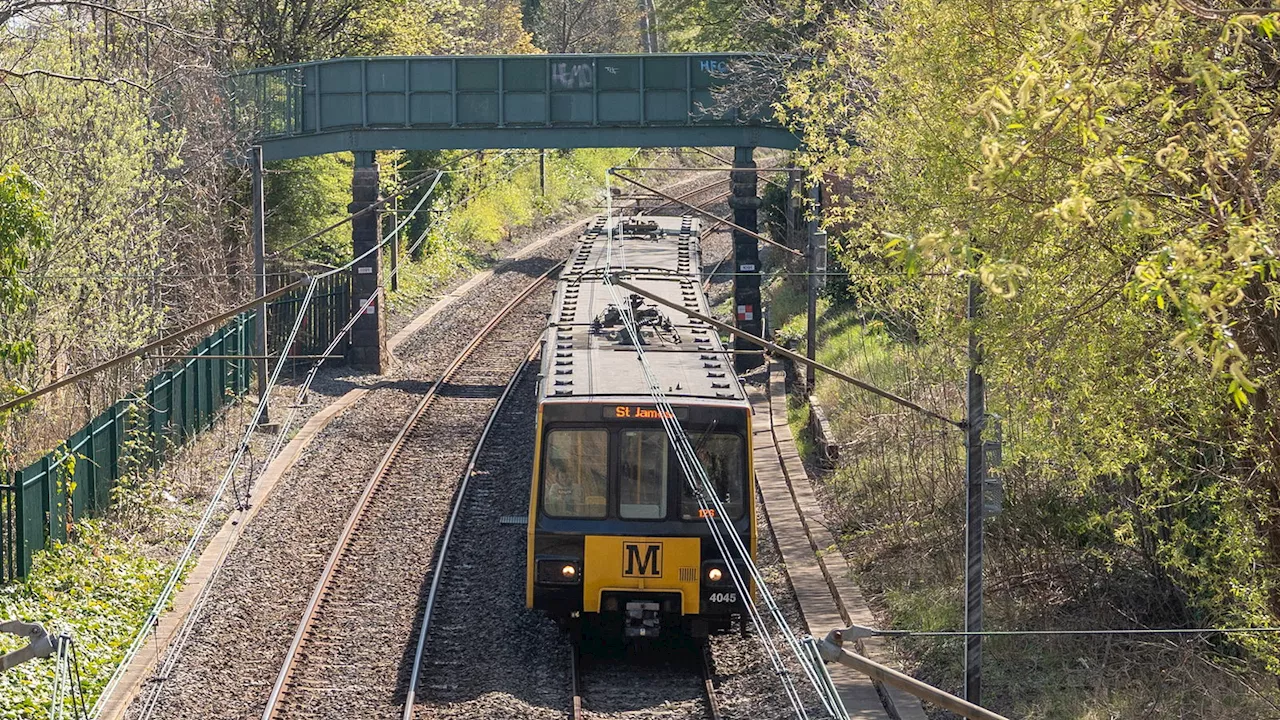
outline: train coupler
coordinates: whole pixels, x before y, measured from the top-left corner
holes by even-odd
[[[624,621],[624,637],[656,637],[660,634],[661,620],[661,604],[657,602],[632,601],[625,604]]]

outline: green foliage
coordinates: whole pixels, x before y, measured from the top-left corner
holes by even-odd
[[[166,564],[150,557],[141,542],[117,539],[100,521],[80,522],[78,541],[37,554],[32,574],[25,582],[0,588],[0,617],[42,622],[51,632],[70,631],[78,645],[87,701],[92,705],[149,612],[168,574]],[[24,720],[47,715],[55,665],[53,658],[28,662],[0,675],[0,719]],[[0,635],[0,654],[24,645],[25,641],[10,635]]]
[[[32,254],[47,247],[49,243],[49,218],[42,205],[43,193],[39,186],[15,167],[0,170],[0,316],[8,318],[24,313],[36,294],[22,273],[28,268]],[[0,367],[10,364],[19,365],[29,360],[34,352],[34,345],[30,337],[21,336],[7,321],[0,319]],[[7,380],[0,388],[0,399],[23,389]]]
[[[608,168],[625,162],[635,152],[627,149],[580,150],[548,152],[546,159],[546,193],[541,191],[537,156],[533,154],[514,154],[486,162],[480,171],[467,174],[464,180],[456,181],[452,191],[462,202],[461,208],[450,208],[441,232],[464,245],[486,245],[509,239],[514,228],[528,225],[537,218],[591,199],[599,200]]]
[[[1274,384],[1280,377],[1280,337],[1277,333],[1275,147],[1274,18],[1212,4],[1199,12],[1188,3],[1063,0],[1041,3],[897,0],[868,15],[853,7],[826,12],[821,28],[797,47],[815,62],[797,67],[779,110],[804,131],[812,170],[831,173],[828,185],[841,262],[850,272],[848,293],[865,315],[883,318],[913,348],[964,348],[970,324],[963,319],[967,279],[978,277],[988,296],[979,323],[991,409],[1007,419],[1012,435],[1005,453],[1013,508],[995,525],[1042,536],[1065,554],[1054,566],[1069,573],[1115,570],[1154,600],[1144,609],[1153,624],[1173,622],[1274,625],[1280,615],[1275,591],[1280,575],[1279,511],[1273,490],[1280,475]],[[1280,665],[1280,645],[1266,636],[1244,636],[1237,641],[1276,670]],[[1043,512],[1057,502],[1071,511]]]
[[[342,219],[348,214],[347,207],[351,200],[352,159],[349,152],[275,162],[265,171],[264,186],[267,210],[267,248],[271,252],[293,246],[314,233]],[[291,254],[301,258],[333,265],[344,264],[351,256],[351,238],[349,226],[343,226],[299,246]]]
[[[91,358],[101,359],[137,345],[156,331],[165,318],[163,305],[149,284],[101,277],[127,274],[135,277],[161,273],[176,254],[172,245],[161,242],[170,221],[164,214],[180,186],[182,132],[160,126],[140,92],[123,85],[79,84],[45,77],[32,77],[0,96],[0,149],[22,149],[11,156],[33,185],[24,190],[13,171],[7,171],[7,208],[38,201],[43,210],[17,231],[24,235],[38,223],[44,230],[16,249],[23,254],[29,295],[23,312],[0,311],[3,343],[32,338],[23,362],[7,364],[5,375],[10,382],[31,386],[57,363],[78,365]],[[93,76],[105,61],[99,45],[78,43],[73,29],[54,25],[36,41],[0,46],[0,68],[18,61],[71,76]]]
[[[1280,617],[1280,510],[1274,489],[1280,481],[1275,384],[1280,378],[1277,269],[1276,114],[1276,19],[1232,4],[1055,0],[1043,3],[895,0],[875,9],[802,3],[794,12],[819,19],[813,35],[795,37],[796,64],[779,111],[804,134],[810,170],[826,174],[828,222],[847,281],[853,327],[833,317],[823,354],[853,373],[957,416],[969,329],[982,340],[989,409],[1005,419],[1006,512],[991,524],[993,605],[1019,609],[1008,618],[1028,620],[1023,606],[1121,623],[1275,625]],[[955,578],[956,469],[949,444],[921,451],[928,429],[878,428],[877,403],[820,386],[846,435],[884,458],[883,465],[846,465],[837,476],[837,491],[850,506],[850,527],[871,540],[867,562],[909,564],[905,557],[938,557],[934,578]],[[1280,644],[1267,635],[1240,635],[1202,649],[1198,662],[1245,674],[1280,667]],[[911,617],[910,597],[934,581],[906,570],[890,580],[892,606]],[[987,298],[977,324],[964,319],[968,279],[977,278]],[[1049,716],[1083,716],[1089,703],[1077,697]],[[1027,573],[1041,579],[1039,587],[1020,584]]]

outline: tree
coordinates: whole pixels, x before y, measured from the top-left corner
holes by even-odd
[[[634,52],[639,46],[638,22],[639,18],[638,6],[630,0],[541,0],[536,7],[532,24],[535,40],[540,47],[550,53],[587,53]]]
[[[0,367],[19,365],[29,360],[33,352],[33,343],[28,333],[21,332],[12,319],[26,311],[36,294],[23,272],[29,267],[31,256],[49,245],[49,229],[48,216],[41,203],[43,196],[42,189],[14,165],[0,171]],[[14,387],[0,387],[0,398],[18,389]]]
[[[1062,488],[1097,530],[1095,549],[1116,561],[1127,548],[1143,556],[1150,578],[1169,578],[1173,603],[1218,623],[1268,624],[1280,616],[1280,354],[1277,222],[1280,218],[1280,171],[1274,162],[1280,131],[1280,60],[1275,39],[1280,15],[1228,2],[1054,0],[1043,3],[899,0],[866,12],[857,7],[822,9],[817,33],[794,44],[794,54],[815,59],[794,69],[781,112],[803,132],[813,170],[843,177],[858,203],[836,201],[835,216],[848,229],[840,240],[855,297],[911,319],[922,340],[960,347],[969,328],[958,311],[929,311],[939,297],[952,310],[962,306],[961,279],[977,275],[992,297],[980,324],[993,407],[1020,427],[1010,454],[1040,484]],[[1261,636],[1240,641],[1280,667],[1280,645]],[[882,273],[888,255],[910,274],[897,280]]]

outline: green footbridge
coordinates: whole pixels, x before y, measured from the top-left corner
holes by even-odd
[[[763,73],[776,73],[776,60],[753,54],[441,56],[346,58],[253,70],[232,77],[232,110],[238,127],[261,148],[266,161],[346,151],[518,148],[647,147],[695,146],[797,148],[800,140],[771,117],[769,97],[761,95]]]
[[[374,151],[526,148],[531,149],[695,147],[734,147],[732,197],[734,229],[734,296],[739,328],[756,335],[763,334],[756,219],[759,206],[754,148],[797,149],[801,141],[773,117],[771,89],[782,69],[777,58],[758,54],[708,54],[452,56],[345,58],[252,70],[230,78],[231,115],[243,139],[256,148],[251,165],[259,183],[263,162],[339,152],[354,152],[351,210],[353,253],[362,258],[350,279],[352,311],[362,313],[352,329],[348,357],[355,366],[382,372],[386,366],[385,327],[379,302],[360,310],[383,285],[377,213],[359,213],[380,200],[380,181]],[[734,358],[739,371],[759,363],[759,356],[741,353]],[[255,205],[255,228],[263,228],[265,213],[259,193]],[[738,350],[751,349],[745,341],[738,340]]]

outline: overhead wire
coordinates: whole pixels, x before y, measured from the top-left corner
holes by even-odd
[[[183,653],[193,631],[202,616],[216,581],[220,575],[232,545],[228,542],[222,549],[214,563],[208,579],[202,588],[165,655],[165,659],[157,673],[158,681],[148,686],[149,693],[142,705],[138,717],[142,720],[148,720],[154,713],[164,681],[172,672]],[[322,364],[365,312],[381,294],[382,288],[378,287],[363,303],[336,335],[321,356],[312,365],[303,383],[296,394],[288,416],[277,431],[271,447],[264,457],[257,480],[261,480],[278,454],[289,434],[304,399]],[[251,479],[247,492],[251,492],[253,483]],[[240,509],[248,509],[247,501]]]
[[[270,255],[276,257],[305,243],[315,239],[367,213],[373,212],[380,208],[392,199],[412,190],[426,182],[428,174],[438,178],[448,168],[484,151],[475,150],[442,164],[438,167],[427,169],[415,176],[413,180],[407,182],[398,187],[390,189],[387,195],[356,212],[352,213],[324,228],[294,242],[284,248],[273,251]]]
[[[380,286],[366,299],[312,365],[285,422],[277,431],[272,444],[262,461],[258,481],[264,475],[281,449],[295,419],[303,397],[314,380],[322,364],[381,294]],[[247,448],[248,436],[258,424],[264,399],[268,398],[278,379],[279,369],[288,358],[288,351],[292,346],[319,279],[351,267],[389,242],[414,217],[412,212],[375,244],[370,250],[353,259],[346,265],[313,278],[308,293],[300,302],[293,330],[282,348],[276,369],[259,399],[259,406],[248,426],[241,448]],[[188,640],[206,604],[215,580],[224,565],[230,546],[228,543],[221,552],[207,581],[179,630],[166,656],[160,677],[167,677],[180,658]],[[151,691],[143,705],[140,717],[149,719],[156,708],[162,683],[153,683]],[[441,175],[437,174],[433,183],[412,210],[415,214],[438,185]],[[254,482],[250,479],[246,487],[245,503],[237,502],[238,507],[247,509],[247,501]],[[227,475],[235,473],[242,456],[238,453],[233,459]],[[127,665],[127,661],[123,661],[117,670]]]
[[[771,593],[752,557],[733,526],[728,513],[665,395],[645,354],[640,333],[628,302],[624,302],[613,282],[615,271],[613,264],[614,236],[618,223],[614,221],[609,207],[610,220],[606,228],[606,262],[604,281],[626,330],[630,335],[643,375],[665,431],[676,452],[676,458],[699,504],[717,548],[725,559],[726,568],[758,632],[759,639],[797,716],[803,719],[809,718],[807,709],[775,644],[769,627],[751,595],[751,588],[740,572],[735,554],[758,589],[767,612],[800,664],[802,670],[817,693],[827,713],[834,718],[847,718],[847,713],[822,663],[814,663],[814,652],[798,639]],[[618,244],[625,247],[625,238]],[[624,258],[621,272],[626,269]],[[625,258],[625,248],[620,253]]]
[[[291,346],[306,318],[301,308],[305,308],[314,294],[319,279],[313,278],[308,285],[297,316],[285,345],[286,351],[281,353],[259,398],[257,406],[244,432],[228,467],[207,505],[160,593],[148,614],[146,619],[106,684],[92,711],[93,717],[98,717],[107,698],[109,698],[121,679],[126,668],[145,642],[147,632],[154,627],[167,605],[206,531],[248,449],[252,434],[259,424],[270,398],[270,388],[275,385],[287,360],[287,348]]]

